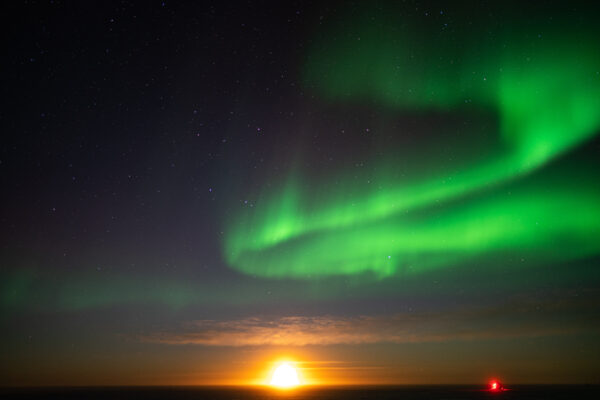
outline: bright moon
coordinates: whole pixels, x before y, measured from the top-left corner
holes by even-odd
[[[287,363],[281,363],[275,370],[272,376],[270,383],[273,387],[274,386],[281,388],[290,388],[299,385],[299,381],[297,373],[294,367]]]

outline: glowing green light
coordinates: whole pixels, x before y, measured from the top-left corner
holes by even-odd
[[[333,29],[328,38],[316,44],[309,55],[304,82],[325,101],[336,103],[357,103],[371,101],[391,109],[451,111],[473,107],[493,110],[498,116],[502,148],[485,161],[475,161],[465,168],[409,182],[375,177],[373,188],[357,195],[352,181],[340,173],[338,189],[310,188],[298,177],[291,178],[282,190],[269,193],[253,211],[236,217],[227,230],[225,257],[232,266],[244,272],[269,277],[309,277],[317,275],[353,274],[368,271],[384,276],[394,274],[404,265],[420,271],[433,266],[450,265],[470,257],[483,256],[505,249],[515,249],[530,253],[537,259],[580,257],[600,251],[600,198],[597,192],[583,185],[568,193],[554,186],[516,191],[511,199],[496,195],[467,200],[459,206],[449,202],[522,179],[599,132],[600,124],[600,53],[586,32],[552,32],[544,42],[532,44],[521,39],[528,30],[516,30],[492,42],[464,40],[459,43],[472,43],[471,48],[431,37],[423,38],[409,28],[399,33],[397,25],[384,19],[377,22],[345,21],[347,25],[358,27],[356,35]],[[553,243],[567,237],[571,247],[556,253]],[[407,212],[421,212],[421,218],[407,218]]]

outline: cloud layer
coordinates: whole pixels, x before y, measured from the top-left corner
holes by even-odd
[[[169,344],[194,344],[208,346],[295,346],[349,344],[398,343],[436,342],[458,340],[482,340],[532,336],[562,335],[586,331],[599,331],[599,325],[591,318],[573,318],[565,307],[545,304],[543,310],[533,305],[517,308],[507,306],[488,308],[461,309],[445,312],[400,313],[387,316],[291,316],[274,318],[256,317],[233,320],[203,320],[188,322],[178,331],[165,331],[143,336],[142,341]]]

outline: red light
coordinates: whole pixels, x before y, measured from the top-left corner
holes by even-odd
[[[491,389],[494,390],[496,390],[498,385],[497,386],[497,382],[493,382],[491,385]]]
[[[492,391],[498,391],[502,390],[502,388],[501,384],[497,381],[493,380],[495,381],[491,381],[489,385],[489,390]]]

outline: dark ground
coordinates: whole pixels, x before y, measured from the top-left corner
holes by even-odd
[[[379,400],[394,399],[414,400],[419,399],[446,399],[450,400],[469,399],[589,399],[600,398],[600,385],[532,385],[514,386],[504,392],[491,392],[476,386],[400,386],[307,388],[288,391],[282,391],[266,388],[228,387],[121,387],[89,388],[8,388],[0,389],[1,398],[22,399],[146,399],[150,400],[167,399],[179,400],[194,399],[237,400],[281,399],[292,400],[308,399],[321,400],[350,399],[375,399]]]

